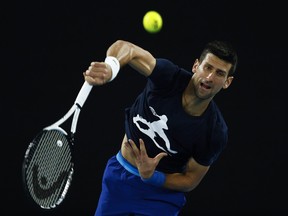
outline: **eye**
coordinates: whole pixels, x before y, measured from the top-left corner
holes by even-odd
[[[211,65],[206,65],[208,64],[204,65],[204,70],[207,71],[211,71],[213,69]]]
[[[217,70],[217,75],[223,77],[225,77],[226,76],[226,72],[221,70]]]

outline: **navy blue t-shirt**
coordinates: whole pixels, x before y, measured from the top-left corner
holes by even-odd
[[[168,173],[181,172],[183,171],[188,160],[192,157],[200,164],[207,166],[211,165],[218,157],[222,150],[227,145],[228,133],[228,128],[215,102],[212,100],[205,112],[200,116],[192,116],[186,113],[182,105],[182,95],[192,76],[192,72],[187,71],[179,67],[168,60],[158,58],[152,74],[147,78],[147,83],[143,91],[136,99],[132,106],[125,110],[125,131],[129,139],[130,137],[139,147],[139,138],[143,138],[148,156],[154,157],[159,153],[164,151],[168,153],[168,156],[162,158],[157,166],[157,170]]]

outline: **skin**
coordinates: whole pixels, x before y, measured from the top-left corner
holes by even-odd
[[[227,89],[232,82],[233,77],[227,75],[232,65],[230,64],[209,52],[201,63],[197,58],[192,67],[193,75],[182,96],[182,101],[183,109],[189,114],[193,116],[199,116],[204,112],[215,95],[222,89]],[[122,67],[128,64],[137,71],[146,77],[151,74],[156,64],[156,59],[147,51],[134,44],[119,39],[108,48],[106,55],[116,57]],[[139,138],[140,148],[137,147],[133,140],[128,140],[125,134],[121,146],[121,152],[124,158],[132,164],[137,167],[142,178],[148,178],[152,176],[160,160],[167,155],[165,152],[160,153],[151,159],[147,154],[143,140]],[[188,192],[194,189],[198,185],[209,170],[210,166],[204,166],[198,163],[191,157],[186,166],[186,170],[182,173],[166,174],[166,180],[163,187],[174,190],[184,192]],[[83,73],[85,80],[92,85],[102,85],[108,82],[112,76],[112,72],[110,66],[103,62],[92,62],[88,69]]]

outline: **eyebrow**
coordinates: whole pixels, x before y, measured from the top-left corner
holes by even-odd
[[[213,65],[206,61],[205,63],[204,61],[204,66],[207,65],[210,67],[217,69],[216,70],[216,72],[221,72],[225,74],[225,75],[230,73],[228,72],[230,71],[225,72],[227,71],[214,67]]]

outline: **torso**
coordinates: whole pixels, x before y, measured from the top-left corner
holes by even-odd
[[[145,89],[136,100],[132,107],[126,110],[125,129],[126,133],[123,139],[121,150],[123,157],[128,161],[135,166],[135,163],[123,146],[123,142],[127,142],[127,137],[131,138],[138,146],[139,137],[143,139],[146,147],[148,156],[154,157],[159,153],[164,151],[168,153],[168,157],[162,158],[158,166],[159,170],[167,173],[182,172],[188,160],[192,157],[198,162],[203,165],[210,165],[213,155],[217,155],[222,149],[222,141],[219,135],[222,136],[222,126],[225,135],[226,126],[215,104],[209,106],[204,113],[195,114],[195,110],[190,109],[189,102],[185,101],[183,97],[183,93],[187,86],[191,78],[191,73],[178,68],[178,67],[165,62],[160,66],[156,66]],[[211,141],[216,134],[216,143]]]

